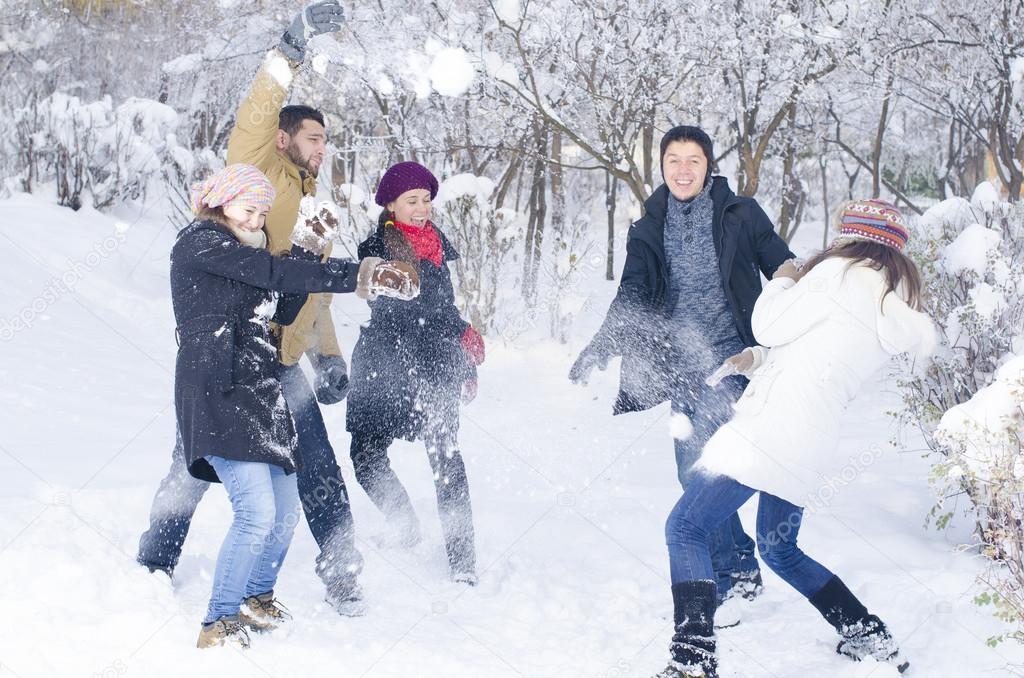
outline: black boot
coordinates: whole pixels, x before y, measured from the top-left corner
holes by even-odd
[[[671,661],[664,671],[654,678],[718,678],[714,631],[714,615],[717,604],[717,587],[714,581],[687,581],[672,586],[675,630],[670,647]]]
[[[809,601],[840,634],[842,639],[837,646],[838,653],[858,661],[870,656],[878,661],[892,663],[901,674],[909,667],[909,663],[899,657],[899,648],[884,624],[876,615],[870,614],[864,606],[837,576],[833,576],[820,590],[810,597]]]

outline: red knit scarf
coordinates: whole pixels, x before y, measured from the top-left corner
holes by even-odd
[[[394,221],[394,225],[403,233],[413,249],[415,255],[419,260],[427,259],[439,267],[442,265],[443,252],[440,238],[432,223],[428,222],[425,226],[419,227]]]

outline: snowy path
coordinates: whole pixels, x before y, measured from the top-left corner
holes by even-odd
[[[22,195],[0,203],[0,239],[5,257],[0,273],[0,370],[3,435],[0,452],[0,580],[4,585],[0,639],[0,678],[87,676],[265,676],[570,677],[650,676],[665,665],[671,612],[662,524],[678,493],[665,409],[612,419],[613,374],[604,374],[584,390],[564,379],[583,328],[571,348],[540,341],[490,347],[478,401],[465,410],[461,442],[474,495],[482,585],[472,590],[447,582],[428,466],[421,445],[397,444],[391,459],[409,489],[428,536],[412,551],[378,549],[373,539],[384,523],[352,478],[343,406],[325,408],[327,423],[352,493],[359,542],[368,560],[363,580],[370,614],[360,619],[341,619],[321,602],[321,587],[312,570],[315,546],[307,529],[300,525],[277,591],[297,619],[273,635],[257,638],[250,652],[193,650],[209,589],[214,557],[231,515],[225,494],[215,486],[200,506],[174,584],[135,565],[132,559],[153,492],[167,465],[173,438],[172,372],[175,346],[166,283],[166,258],[173,230],[156,219],[133,223],[105,256],[103,242],[114,235],[114,218],[94,213],[75,214]],[[1006,662],[1024,660],[1024,653],[1010,644],[989,649],[984,640],[1004,629],[971,602],[978,562],[954,548],[965,532],[944,534],[922,528],[928,508],[927,463],[916,450],[900,453],[885,445],[892,432],[884,410],[897,402],[882,384],[853,404],[843,451],[853,456],[880,445],[854,485],[840,484],[826,511],[808,517],[801,537],[804,548],[840,574],[891,627],[913,665],[913,676],[1003,676]],[[744,623],[720,634],[723,677],[795,676],[892,677],[891,667],[851,663],[834,655],[834,633],[798,595],[769,573],[765,595],[744,608]],[[335,318],[348,353],[366,309],[353,298],[335,301]],[[603,311],[613,289],[604,283],[595,306]],[[62,276],[75,290],[50,294]],[[748,529],[753,527],[753,502],[741,512]],[[14,326],[21,313],[32,327]]]

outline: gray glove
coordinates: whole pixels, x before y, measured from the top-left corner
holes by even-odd
[[[315,384],[315,394],[317,399],[321,404],[328,405],[340,402],[346,397],[349,386],[349,380],[346,361],[340,356],[327,356],[317,355],[314,364],[316,373]]]
[[[338,0],[321,0],[323,1],[308,5],[293,21],[283,35],[279,44],[279,48],[289,60],[295,63],[300,63],[304,60],[307,43],[309,39],[317,35],[340,30],[341,26],[345,21],[344,11]]]
[[[569,378],[572,383],[584,385],[588,383],[591,373],[595,367],[602,371],[606,369],[612,357],[592,343],[583,350],[571,368]]]

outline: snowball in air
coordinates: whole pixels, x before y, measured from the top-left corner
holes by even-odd
[[[670,418],[669,423],[670,434],[674,439],[682,441],[686,440],[692,436],[693,432],[693,426],[689,417],[681,413],[673,413]]]
[[[434,56],[428,72],[432,88],[441,95],[455,97],[462,95],[468,90],[475,77],[475,67],[470,63],[468,55],[464,50],[457,48],[445,48],[440,50]]]

